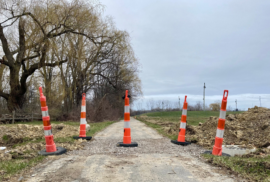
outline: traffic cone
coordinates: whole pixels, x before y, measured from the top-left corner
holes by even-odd
[[[43,150],[38,153],[41,155],[58,155],[62,154],[66,152],[66,149],[61,147],[56,147],[56,146],[53,139],[52,128],[50,122],[50,117],[48,113],[48,108],[46,104],[46,98],[43,94],[42,89],[42,87],[39,87],[40,97],[41,107],[43,124],[44,126],[45,139],[46,143],[46,149]]]
[[[124,98],[125,99],[125,103],[124,110],[125,111],[124,116],[124,133],[123,142],[119,142],[117,145],[118,147],[122,146],[123,147],[136,147],[139,145],[135,142],[131,142],[131,137],[130,120],[130,111],[129,98],[130,96],[128,94],[128,90],[126,90],[126,94]]]
[[[80,124],[80,132],[79,136],[75,136],[72,138],[77,139],[81,139],[79,138],[83,139],[90,140],[93,138],[90,136],[86,136],[86,124],[87,126],[86,117],[86,96],[84,92],[82,95],[81,115]]]
[[[223,153],[222,152],[222,146],[224,131],[225,126],[226,112],[227,100],[228,94],[228,90],[224,90],[223,98],[222,101],[221,105],[220,114],[218,122],[217,131],[215,139],[215,143],[213,148],[213,152],[209,151],[203,152],[206,154],[210,154],[218,156],[230,156],[229,154]]]
[[[186,126],[187,110],[188,103],[186,101],[187,96],[185,96],[185,100],[183,105],[182,114],[180,126],[178,138],[177,140],[171,140],[172,143],[179,145],[185,146],[191,144],[190,142],[186,142],[185,139]]]

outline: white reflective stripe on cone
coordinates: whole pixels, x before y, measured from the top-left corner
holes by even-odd
[[[86,107],[85,106],[81,106],[81,112],[86,112]]]
[[[45,136],[49,136],[52,135],[52,131],[50,130],[44,130],[44,132]]]
[[[224,111],[220,110],[220,114],[219,118],[224,119],[226,118],[226,111]]]
[[[126,113],[130,113],[130,106],[124,106],[124,112]]]
[[[182,110],[182,115],[187,115],[187,110],[185,109]]]
[[[130,122],[124,122],[124,128],[130,128]]]
[[[42,117],[46,117],[49,116],[48,111],[42,111]]]
[[[217,129],[216,137],[223,138],[224,132],[224,130]]]
[[[185,129],[186,129],[186,123],[182,122],[181,121],[180,128]]]
[[[87,124],[86,119],[87,118],[81,118],[80,120],[80,124]]]

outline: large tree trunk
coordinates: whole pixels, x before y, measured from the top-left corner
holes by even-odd
[[[23,105],[24,101],[24,94],[25,94],[27,90],[26,83],[20,83],[19,76],[20,76],[19,73],[21,66],[21,64],[16,64],[16,62],[12,68],[10,68],[10,90],[11,90],[7,100],[7,105],[10,112],[11,110],[11,112],[18,109],[21,109]]]

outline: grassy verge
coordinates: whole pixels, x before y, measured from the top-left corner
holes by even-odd
[[[21,159],[13,159],[9,161],[1,161],[0,164],[0,181],[3,181],[4,179],[8,179],[13,175],[28,167],[32,167],[39,163],[40,162],[42,162],[45,157],[43,156],[38,156],[29,160]]]
[[[43,156],[39,156],[29,159],[19,158],[8,160],[10,161],[0,161],[0,181],[7,180],[13,175],[27,168],[32,167],[41,162],[42,162],[45,157]],[[93,123],[89,123],[91,127],[89,131],[87,132],[87,136],[93,136],[98,132],[102,130],[113,123],[115,122],[113,121],[104,121],[106,122]],[[31,143],[39,143],[43,142],[45,146],[45,141],[43,137],[39,138],[35,138],[34,140],[26,137],[27,138],[23,138],[23,142],[13,145],[12,148],[16,148],[18,146],[24,146]],[[76,141],[71,137],[60,137],[54,139],[55,143],[73,143]],[[79,127],[80,123],[78,122],[50,122],[53,124],[58,124],[62,123],[66,125],[76,126]],[[42,125],[44,124],[40,121],[33,121],[35,122],[30,122],[24,123],[22,124],[37,125]],[[31,151],[25,151],[22,153],[31,153]],[[4,141],[7,140],[6,136],[3,136]],[[4,125],[9,127],[15,125]],[[17,124],[21,124],[23,123],[19,123]]]
[[[207,154],[203,154],[203,157],[208,160],[208,162],[218,166],[227,168],[236,173],[242,177],[246,178],[253,181],[268,182],[270,181],[270,156],[266,157],[263,158],[259,156],[257,157],[251,157],[248,155],[243,156],[225,157],[219,157]]]
[[[98,132],[102,130],[113,123],[115,122],[113,121],[105,121],[107,122],[92,123],[90,123],[91,127],[90,131],[87,132],[87,136],[92,136],[96,134]]]
[[[147,122],[148,121],[141,117],[137,117],[135,118],[144,123],[148,126],[154,128],[157,132],[163,136],[167,137],[173,140],[177,139],[177,135],[171,135],[164,131],[161,125],[153,123]]]

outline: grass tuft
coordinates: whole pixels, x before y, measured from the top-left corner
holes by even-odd
[[[7,135],[5,135],[1,138],[5,141],[9,141],[7,140],[9,139]]]

